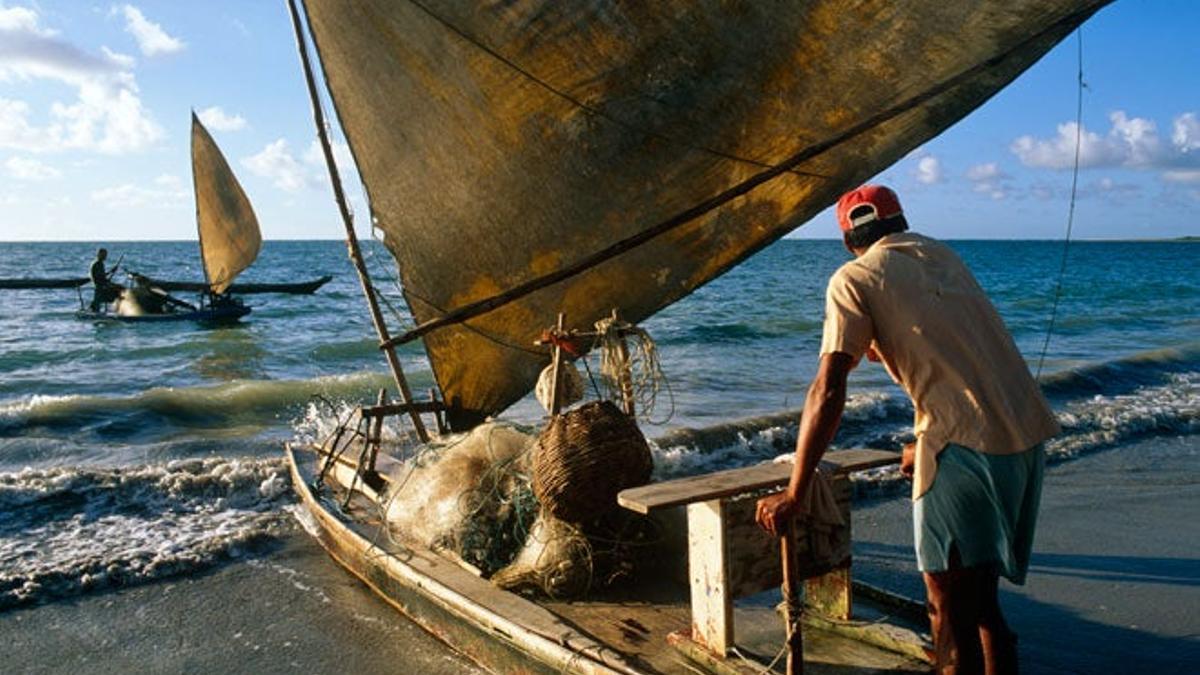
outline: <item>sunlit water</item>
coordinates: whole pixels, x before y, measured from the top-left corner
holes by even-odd
[[[342,412],[390,383],[357,284],[341,242],[268,242],[245,280],[283,282],[333,274],[335,279],[312,296],[250,295],[251,315],[233,327],[91,323],[74,317],[81,301],[75,290],[1,291],[0,297],[0,608],[177,574],[238,558],[240,548],[269,537],[287,521],[291,499],[280,448],[286,439],[319,435]],[[763,461],[790,449],[794,427],[736,421],[798,407],[817,361],[825,280],[847,257],[839,242],[782,241],[643,324],[657,343],[668,382],[646,431],[655,438],[677,427],[724,427],[681,444],[655,446],[656,473],[664,477]],[[1049,446],[1058,461],[1101,448],[1121,447],[1154,435],[1192,435],[1200,425],[1200,245],[1168,242],[1074,243],[1041,379],[1066,431]],[[1030,363],[1036,369],[1048,325],[1063,247],[1056,242],[953,242],[988,291]],[[879,366],[863,366],[853,374],[852,395],[838,444],[896,448],[910,434],[911,406]],[[95,244],[2,244],[0,248],[0,278],[84,276]],[[201,279],[195,243],[109,243],[112,259],[124,254],[126,267],[154,277]],[[404,367],[416,392],[434,386],[421,347],[410,345],[401,350]],[[895,475],[885,471],[859,477],[865,491],[895,490]],[[371,246],[371,266],[385,288],[394,268],[381,248]],[[509,412],[517,420],[537,425],[542,411],[528,399]]]

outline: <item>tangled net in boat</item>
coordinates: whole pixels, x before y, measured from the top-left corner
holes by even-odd
[[[539,503],[532,486],[531,473],[532,451],[537,439],[529,430],[513,425],[487,423],[469,433],[429,444],[418,454],[389,475],[391,487],[382,502],[391,532],[465,563],[504,589],[566,599],[582,597],[594,588],[611,584],[631,572],[633,551],[645,537],[638,517],[609,507],[572,522],[560,519]]]
[[[391,487],[384,500],[389,527],[409,539],[466,562],[487,576],[509,563],[524,544],[538,511],[528,475],[528,449],[534,437],[521,427],[488,422],[467,434],[433,442],[391,474]]]

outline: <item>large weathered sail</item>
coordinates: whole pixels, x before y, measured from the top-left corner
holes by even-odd
[[[192,119],[192,146],[193,177],[201,255],[207,281],[214,293],[223,293],[238,275],[255,260],[261,247],[261,234],[257,220],[249,201],[219,148],[194,113]]]
[[[455,0],[305,0],[309,24],[339,117],[367,190],[375,223],[399,264],[407,300],[417,321],[426,321],[565,267],[658,225],[663,233],[594,267],[463,323],[426,334],[426,350],[457,427],[504,408],[526,393],[548,359],[531,344],[562,310],[572,327],[586,327],[615,308],[635,322],[678,299],[814,216],[845,190],[879,172],[974,109],[1043,55],[1108,0],[914,0],[757,2],[721,0],[518,0],[484,3]]]

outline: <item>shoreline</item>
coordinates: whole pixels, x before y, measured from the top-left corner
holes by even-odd
[[[334,562],[295,522],[275,542],[199,573],[0,611],[0,635],[10,646],[5,661],[9,672],[293,672],[299,666],[313,672],[358,672],[401,668],[433,673],[473,672],[475,667],[392,608]],[[1022,671],[1026,673],[1106,672],[1116,665],[1178,673],[1200,660],[1200,621],[1192,610],[1200,604],[1200,578],[1191,541],[1200,540],[1200,478],[1194,434],[1145,438],[1048,466],[1029,581],[1022,588],[1003,582],[1000,595],[1009,622],[1021,638]],[[854,507],[855,578],[921,600],[924,592],[912,552],[911,511],[906,489],[858,501]]]

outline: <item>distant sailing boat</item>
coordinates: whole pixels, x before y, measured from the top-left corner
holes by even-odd
[[[227,293],[235,278],[255,261],[261,248],[261,234],[256,216],[245,193],[212,137],[193,112],[191,140],[193,175],[200,252],[206,280],[197,305],[173,297],[151,279],[135,273],[130,274],[134,282],[132,287],[124,289],[108,313],[80,312],[85,318],[108,318],[124,321],[182,321],[217,322],[234,321],[250,313],[251,309]]]

